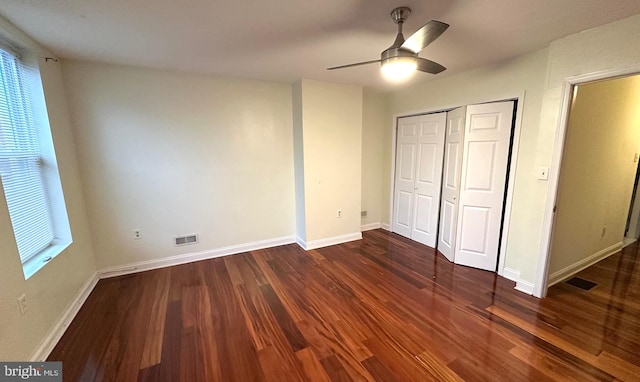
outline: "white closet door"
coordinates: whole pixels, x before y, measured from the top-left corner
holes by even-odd
[[[392,222],[392,231],[435,248],[438,222],[438,208],[440,199],[446,113],[437,113],[411,117],[405,117],[398,120],[396,155],[396,165],[394,199],[394,214]]]
[[[415,191],[414,189],[416,168],[417,139],[419,122],[418,117],[407,117],[398,119],[397,131],[396,150],[395,180],[394,191],[394,203],[392,225],[392,231],[406,237],[411,238],[413,226],[413,203]]]
[[[419,122],[417,150],[417,164],[414,189],[415,189],[412,239],[435,249],[438,225],[438,218],[441,190],[442,169],[444,154],[444,139],[446,127],[446,113],[430,114],[419,116]]]
[[[496,269],[507,170],[514,103],[510,101],[467,106],[464,139],[464,152],[462,166],[457,235],[454,262],[459,264],[492,271]]]
[[[447,112],[447,122],[445,138],[445,147],[442,183],[442,189],[439,232],[438,241],[438,249],[448,260],[453,262],[455,250],[458,206],[459,188],[461,180],[461,175],[463,152],[463,141],[465,125],[466,106]]]

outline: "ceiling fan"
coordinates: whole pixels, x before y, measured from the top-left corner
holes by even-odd
[[[374,60],[350,64],[327,68],[327,70],[332,70],[376,63],[381,63],[381,69],[384,75],[390,78],[399,80],[407,77],[417,70],[428,73],[436,74],[445,70],[445,67],[433,61],[419,57],[418,53],[440,36],[449,26],[448,24],[434,20],[428,22],[405,40],[402,31],[402,27],[404,22],[411,13],[411,9],[407,7],[397,7],[391,13],[391,17],[398,26],[398,32],[394,43],[388,48],[382,52],[380,60]]]

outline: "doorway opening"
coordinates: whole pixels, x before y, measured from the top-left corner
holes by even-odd
[[[565,83],[565,101],[562,113],[563,127],[559,128],[557,139],[559,143],[554,156],[555,179],[549,187],[555,191],[552,204],[548,204],[547,217],[548,240],[541,259],[544,280],[536,287],[535,296],[543,297],[548,286],[564,281],[582,270],[619,251],[625,243],[625,230],[629,235],[634,219],[637,228],[638,217],[633,217],[634,206],[639,202],[632,203],[638,176],[638,156],[640,152],[640,113],[636,110],[640,100],[640,76],[636,73],[623,73],[600,77],[587,76]]]

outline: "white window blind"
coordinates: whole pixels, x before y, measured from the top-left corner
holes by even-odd
[[[0,49],[0,174],[19,253],[23,263],[51,245],[55,238],[47,192],[39,147],[39,140],[33,119],[25,68],[15,56]]]

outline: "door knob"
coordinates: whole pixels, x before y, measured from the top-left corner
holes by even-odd
[[[457,197],[455,196],[454,195],[453,200],[456,200]]]

